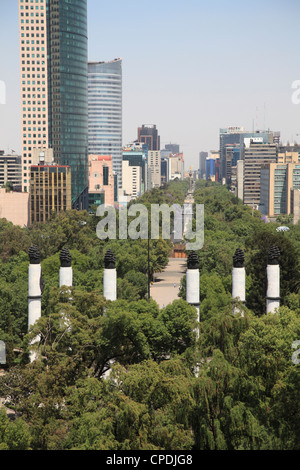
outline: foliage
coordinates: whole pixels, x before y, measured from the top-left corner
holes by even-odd
[[[15,414],[16,420],[10,420],[4,410],[0,408],[0,450],[7,450],[250,450],[300,450],[299,431],[300,365],[292,360],[295,342],[300,340],[300,300],[299,285],[300,226],[290,226],[290,231],[284,234],[275,232],[279,222],[266,224],[257,212],[245,206],[222,185],[198,181],[194,195],[196,203],[205,204],[205,245],[198,253],[200,261],[200,326],[197,322],[196,309],[185,301],[185,275],[181,283],[180,299],[162,309],[151,299],[146,299],[148,287],[148,240],[99,240],[96,235],[97,215],[75,211],[53,216],[49,222],[21,229],[0,219],[0,339],[7,343],[8,365],[6,373],[0,377],[0,396]],[[45,284],[42,300],[42,316],[28,332],[27,323],[27,293],[28,249],[33,243],[38,245],[42,255],[42,273]],[[266,267],[268,251],[271,244],[280,247],[281,293],[281,308],[274,314],[265,314]],[[232,315],[231,282],[232,258],[237,247],[244,250],[246,274],[246,307],[240,305],[241,314]],[[164,187],[150,191],[136,201],[145,204],[183,204],[188,185],[186,181],[175,181]],[[103,296],[104,255],[109,248],[115,253],[118,278],[118,301],[107,302]],[[149,242],[150,276],[163,269],[168,260],[171,245],[168,240],[158,239]],[[58,288],[59,252],[64,247],[68,247],[72,256],[74,285],[70,290]],[[37,361],[28,362],[28,352],[33,349],[37,352]]]

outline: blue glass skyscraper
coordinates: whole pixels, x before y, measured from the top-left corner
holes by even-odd
[[[88,56],[87,21],[87,0],[47,0],[47,28],[48,50],[49,116],[49,139],[50,145],[53,149],[54,160],[61,165],[70,165],[72,175],[72,201],[73,207],[81,209],[87,207],[88,169],[88,116],[87,93],[87,80],[88,72],[87,68]]]
[[[111,155],[113,163],[113,171],[118,177],[118,187],[122,188],[122,63],[121,59],[116,59],[108,62],[89,62],[88,67],[88,151],[89,155]]]

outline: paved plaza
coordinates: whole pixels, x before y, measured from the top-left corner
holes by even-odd
[[[150,294],[153,299],[157,302],[160,308],[162,308],[167,305],[171,303],[180,297],[178,297],[180,282],[186,271],[186,264],[187,260],[183,258],[170,258],[168,264],[164,270],[160,273],[156,273],[154,277],[154,281],[150,289]]]

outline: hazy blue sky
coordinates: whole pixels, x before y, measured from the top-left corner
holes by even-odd
[[[88,0],[89,60],[104,61],[121,57],[123,62],[123,144],[137,138],[137,126],[144,124],[157,124],[163,148],[166,143],[179,143],[188,166],[198,167],[198,155],[200,151],[218,149],[219,128],[229,126],[243,126],[247,129],[264,127],[280,131],[284,142],[300,139],[300,106],[292,103],[292,82],[300,79],[300,0],[251,0],[247,1],[201,0],[148,0]],[[0,149],[13,149],[19,152],[21,148],[18,7],[18,0],[0,0],[0,80],[6,84],[6,104],[0,104]]]

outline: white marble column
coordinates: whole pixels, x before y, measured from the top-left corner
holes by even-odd
[[[186,300],[189,304],[194,305],[197,311],[197,321],[200,322],[200,279],[199,264],[199,260],[198,256],[196,252],[193,251],[189,254],[187,262],[186,281]],[[197,337],[199,337],[199,331],[197,327]]]
[[[244,254],[241,249],[237,249],[233,258],[232,281],[232,299],[242,302],[244,306],[246,301],[245,286],[246,276],[244,264]],[[233,314],[241,313],[241,310],[237,307],[233,305]]]
[[[115,257],[112,251],[109,249],[105,255],[104,262],[105,266],[103,276],[103,294],[106,299],[113,301],[117,300],[117,274],[115,266]]]
[[[68,287],[72,287],[73,285],[73,272],[71,264],[71,256],[69,250],[65,248],[61,250],[60,255],[60,260],[61,264],[59,274],[59,286],[60,288],[64,286]]]
[[[280,250],[276,247],[271,247],[269,251],[268,259],[267,272],[267,278],[268,286],[267,284],[266,303],[266,313],[274,313],[276,309],[280,307],[280,269],[278,259],[280,255]]]
[[[42,276],[40,260],[40,254],[39,250],[37,246],[32,246],[29,250],[28,255],[29,253],[30,262],[28,272],[28,331],[32,327],[41,316],[41,309],[42,287]],[[30,362],[34,361],[36,358],[36,353],[32,352],[30,354]],[[38,337],[32,342],[34,343],[40,339]]]

